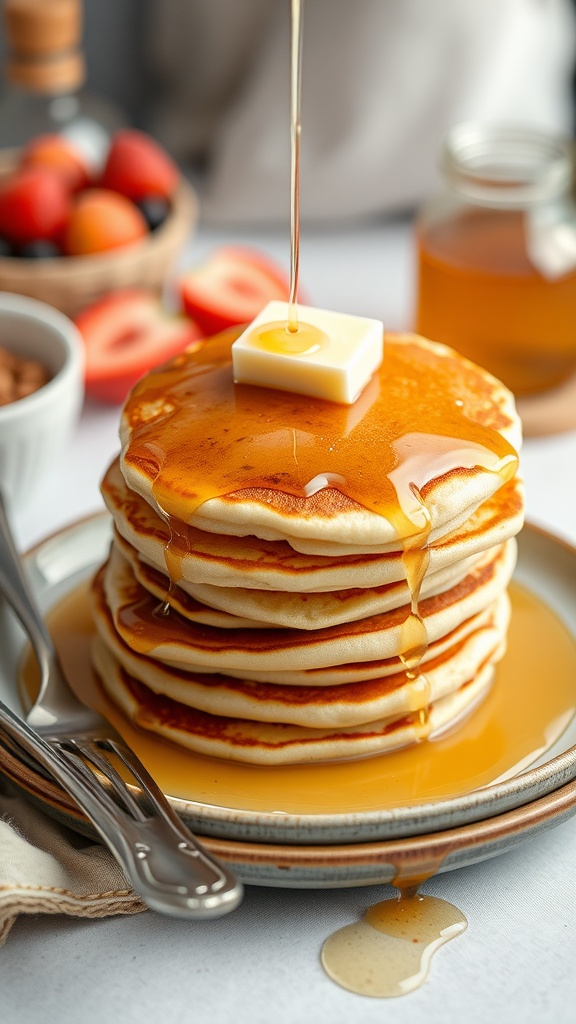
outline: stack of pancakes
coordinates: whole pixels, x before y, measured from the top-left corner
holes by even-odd
[[[106,692],[136,724],[200,753],[266,765],[375,755],[434,735],[459,721],[487,692],[504,649],[509,613],[506,589],[516,561],[515,535],[522,525],[522,488],[516,473],[520,431],[512,397],[495,379],[442,346],[411,336],[386,336],[386,351],[424,364],[440,406],[445,399],[450,431],[441,437],[430,435],[430,409],[414,407],[409,430],[390,440],[390,423],[383,432],[382,447],[396,452],[392,472],[383,454],[383,476],[397,479],[398,506],[376,511],[347,494],[346,482],[327,471],[302,495],[282,486],[282,464],[272,484],[220,489],[201,502],[186,499],[204,488],[193,482],[195,454],[187,450],[183,480],[168,470],[182,456],[182,436],[194,397],[202,349],[191,351],[144,379],[128,399],[121,423],[121,454],[106,473],[101,490],[115,524],[110,556],[95,578],[92,593],[97,634],[94,662]],[[211,341],[213,358],[232,393],[229,339]],[[488,459],[478,440],[481,431],[498,441]],[[453,405],[458,406],[464,437],[453,437]],[[255,463],[259,445],[248,438]],[[324,431],[330,403],[322,403]],[[198,459],[198,474],[208,472]]]

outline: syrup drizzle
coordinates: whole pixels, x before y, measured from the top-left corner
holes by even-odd
[[[156,611],[156,615],[162,617],[168,617],[171,610],[172,600],[179,582],[183,576],[183,558],[190,552],[189,536],[186,525],[159,508],[159,513],[168,527],[168,539],[164,547],[164,556],[166,571],[169,581],[169,586],[165,597]]]
[[[290,255],[290,287],[287,332],[296,333],[299,328],[297,303],[299,276],[300,244],[300,153],[301,131],[301,78],[302,56],[302,26],[303,0],[291,0],[291,87],[290,91],[291,123],[291,156]]]
[[[326,939],[321,952],[321,963],[329,977],[348,990],[363,995],[386,998],[407,994],[421,986],[428,976],[431,959],[436,950],[466,929],[467,920],[460,910],[446,900],[420,893],[420,886],[440,869],[443,857],[430,855],[423,861],[422,856],[416,861],[411,853],[407,853],[397,863],[392,884],[397,894],[368,908],[360,920],[338,930]]]

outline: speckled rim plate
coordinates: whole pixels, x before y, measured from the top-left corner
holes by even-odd
[[[459,797],[403,807],[358,813],[290,815],[229,808],[169,797],[174,807],[194,831],[224,841],[289,845],[348,844],[380,843],[456,829],[531,805],[576,779],[576,718],[562,736],[533,767],[510,778]],[[81,581],[104,557],[110,538],[110,521],[106,513],[76,523],[38,545],[28,556],[27,563],[34,589],[44,612]],[[539,595],[562,620],[576,640],[576,549],[536,527],[526,526],[521,535],[519,561],[515,576],[518,582]],[[0,608],[0,697],[17,712],[22,712],[17,690],[17,667],[25,638],[11,614]],[[0,768],[52,810],[68,816],[73,803],[37,770],[0,745]]]
[[[576,813],[576,780],[549,794],[506,813],[463,826],[422,835],[376,842],[305,846],[237,841],[202,835],[202,841],[212,852],[226,862],[244,883],[287,888],[332,888],[420,881],[433,875],[468,866],[511,851],[522,842],[566,821]],[[99,838],[69,796],[55,784],[19,760],[0,736],[0,750],[2,770],[30,800],[57,820],[93,839]]]

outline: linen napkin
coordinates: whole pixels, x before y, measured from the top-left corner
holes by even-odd
[[[121,870],[107,848],[81,836],[72,830],[48,817],[29,803],[8,783],[0,778],[0,947],[4,942],[18,914],[61,914],[85,918],[98,918],[116,914],[129,914],[142,911],[147,908],[129,887]]]

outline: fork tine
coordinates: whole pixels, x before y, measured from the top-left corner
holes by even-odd
[[[58,748],[70,757],[75,757],[88,772],[92,769],[84,763],[87,761],[100,772],[101,780],[108,790],[114,793],[124,810],[137,820],[144,821],[152,815],[153,809],[151,801],[143,799],[148,795],[142,790],[137,790],[138,799],[136,799],[111,762],[103,756],[98,749],[97,741],[85,737],[79,736],[58,741]],[[143,809],[140,803],[148,803],[148,814]]]

